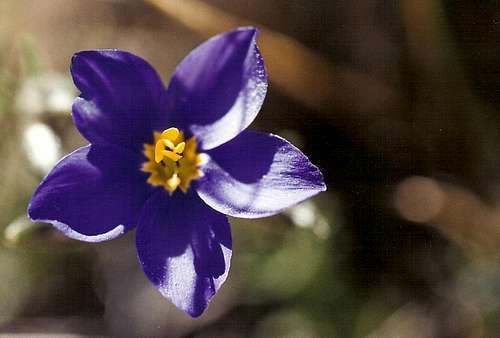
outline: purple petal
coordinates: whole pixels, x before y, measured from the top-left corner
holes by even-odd
[[[34,194],[28,208],[29,217],[33,220],[51,223],[68,237],[89,242],[98,242],[114,238],[135,227],[139,215],[143,205],[151,192],[150,187],[145,183],[147,176],[140,171],[141,157],[129,151],[112,146],[98,145],[93,145],[81,148],[62,159],[53,169],[42,182]]]
[[[227,143],[208,152],[211,158],[202,169],[204,176],[198,180],[196,189],[199,195],[209,206],[222,213],[235,217],[254,218],[273,215],[326,189],[322,175],[317,167],[312,164],[302,152],[282,138],[272,135],[249,131],[244,131],[238,137]]]
[[[232,139],[248,126],[252,122],[262,106],[267,90],[267,76],[261,55],[256,44],[257,31],[253,28],[246,27],[221,34],[210,39],[191,52],[178,66],[168,88],[167,92],[170,108],[174,113],[172,117],[175,124],[197,136],[202,149],[211,149]]]
[[[193,191],[185,195],[179,191],[170,196],[161,188],[147,201],[142,212],[136,235],[136,240],[138,255],[144,271],[147,276],[164,297],[168,298],[176,306],[194,317],[198,317],[206,308],[210,300],[218,290],[226,279],[229,269],[232,248],[230,227],[226,217],[205,205]]]
[[[143,143],[151,141],[153,130],[161,131],[166,125],[166,120],[164,99],[166,91],[160,78],[154,69],[144,60],[130,53],[116,50],[97,50],[93,51],[83,51],[74,55],[72,60],[71,71],[75,85],[81,90],[81,96],[75,99],[73,106],[73,117],[78,130],[92,143],[107,143],[124,145],[136,149],[140,149]]]

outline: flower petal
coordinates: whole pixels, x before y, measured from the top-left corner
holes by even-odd
[[[117,50],[95,50],[93,51],[83,51],[75,54],[72,60],[71,71],[75,84],[81,91],[80,97],[76,98],[73,104],[73,117],[78,130],[92,143],[104,143],[119,144],[136,149],[140,149],[144,143],[152,141],[152,134],[153,130],[161,131],[165,126],[166,119],[164,99],[166,91],[161,79],[153,68],[144,60],[130,53]]]
[[[231,141],[219,147],[208,152],[210,159],[202,169],[204,175],[197,183],[197,191],[199,195],[209,206],[222,213],[235,217],[254,218],[273,215],[326,189],[322,175],[318,168],[312,164],[302,152],[282,138],[272,135],[249,131],[245,131]]]
[[[178,307],[193,317],[198,317],[206,308],[210,300],[218,290],[226,279],[229,269],[231,254],[231,238],[230,227],[226,217],[205,205],[194,192],[183,193],[177,192],[170,196],[162,189],[158,189],[146,203],[142,212],[136,235],[136,241],[139,259],[146,275],[162,294]]]
[[[175,123],[197,137],[202,149],[211,149],[232,139],[248,126],[252,122],[262,106],[267,90],[267,76],[262,58],[256,43],[257,32],[255,28],[248,27],[237,29],[211,38],[191,52],[178,66],[167,90],[167,100],[169,100],[169,108],[174,112],[172,118]]]
[[[51,223],[69,237],[83,241],[96,242],[112,239],[122,234],[135,226],[142,207],[151,192],[150,187],[145,183],[148,176],[140,171],[141,158],[132,152],[112,146],[102,145],[93,145],[80,148],[62,159],[53,169],[42,182],[34,194],[28,208],[29,217],[33,220]]]

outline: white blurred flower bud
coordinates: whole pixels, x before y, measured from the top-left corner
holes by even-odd
[[[30,164],[41,174],[44,175],[52,168],[62,155],[61,152],[61,143],[59,137],[46,124],[40,123],[33,123],[24,130],[22,145]]]
[[[68,114],[71,110],[73,100],[76,95],[76,91],[70,79],[60,74],[51,72],[27,79],[21,86],[16,97],[15,106],[20,113],[31,115],[39,115],[45,113],[49,113]]]

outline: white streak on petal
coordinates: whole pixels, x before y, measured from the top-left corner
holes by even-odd
[[[76,240],[94,243],[106,241],[113,239],[121,235],[125,232],[125,228],[123,225],[119,225],[114,228],[108,232],[103,234],[95,235],[88,236],[80,233],[72,229],[66,224],[53,220],[35,220],[39,222],[49,223],[51,224],[60,231],[64,233],[64,235],[68,237]]]
[[[195,289],[196,277],[195,271],[192,267],[194,259],[194,255],[191,247],[189,245],[181,256],[168,258],[164,268],[165,274],[162,285],[159,288],[160,293],[165,297],[170,300],[180,308],[185,309],[190,308],[193,303],[193,291]]]

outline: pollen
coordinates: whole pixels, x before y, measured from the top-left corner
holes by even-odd
[[[143,164],[142,171],[150,173],[147,183],[153,186],[162,186],[171,194],[178,188],[186,194],[192,181],[202,176],[202,172],[199,168],[203,163],[203,156],[197,152],[197,143],[194,136],[185,141],[183,133],[176,128],[171,127],[160,133],[154,131],[154,144],[144,144],[144,148],[143,152],[148,161]]]

